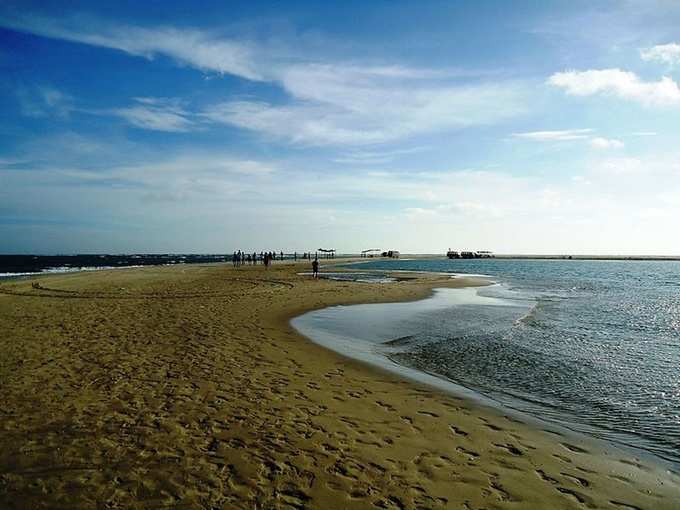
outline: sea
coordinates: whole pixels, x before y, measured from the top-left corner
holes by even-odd
[[[497,259],[449,259],[376,260],[346,267],[360,272],[363,281],[373,270],[384,281],[384,271],[422,271],[460,275],[486,275],[493,284],[485,287],[437,290],[431,298],[411,303],[375,304],[333,307],[312,312],[295,319],[292,324],[306,336],[341,353],[412,375],[422,374],[438,383],[470,392],[499,406],[605,440],[629,446],[671,463],[675,471],[680,467],[680,261],[542,260]]]
[[[122,255],[92,254],[79,254],[75,255],[0,255],[0,279],[4,279],[43,274],[87,271],[133,267],[152,265],[165,265],[220,262],[231,260],[231,255],[219,254],[126,254]]]

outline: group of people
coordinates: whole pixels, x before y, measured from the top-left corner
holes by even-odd
[[[286,257],[283,251],[278,252],[272,251],[256,253],[257,252],[249,253],[240,250],[233,252],[232,261],[234,267],[239,267],[243,265],[255,265],[262,262],[267,268],[274,260],[282,260]],[[301,258],[304,260],[311,260],[311,252],[304,252]],[[298,259],[298,255],[296,251],[288,257],[296,262]],[[318,259],[317,255],[314,259]]]
[[[240,250],[233,252],[232,261],[234,267],[239,267],[243,265],[254,265],[260,262],[267,266],[269,266],[272,260],[276,260],[278,255],[279,260],[283,260],[284,256],[283,252],[277,255],[277,253],[272,251],[256,253],[257,252],[247,253]]]
[[[232,260],[233,266],[237,268],[243,265],[255,265],[259,262],[264,264],[267,269],[273,260],[284,260],[285,256],[282,250],[279,254],[273,251],[256,253],[257,252],[247,253],[239,250],[234,252],[233,251]],[[318,254],[315,254],[315,257],[312,263],[313,275],[314,278],[318,278],[318,268],[319,270]],[[304,252],[301,258],[304,260],[311,260],[312,252]],[[298,261],[298,255],[296,251],[289,258],[295,261]]]

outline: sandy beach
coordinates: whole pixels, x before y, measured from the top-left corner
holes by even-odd
[[[605,444],[556,432],[341,357],[309,341],[292,330],[290,319],[312,309],[341,304],[416,300],[427,296],[434,287],[480,285],[482,280],[436,276],[408,278],[389,284],[318,280],[296,274],[308,265],[280,264],[266,271],[260,266],[239,268],[219,264],[143,268],[52,276],[0,283],[0,508],[373,508],[466,508],[549,508],[672,509],[680,508],[680,477],[657,464]]]

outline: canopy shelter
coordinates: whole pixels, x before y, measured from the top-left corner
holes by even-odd
[[[361,257],[372,257],[377,254],[378,254],[382,253],[380,249],[369,249],[361,251]]]
[[[327,249],[319,248],[317,251],[322,253],[324,258],[334,258],[335,256],[336,250],[334,249]]]

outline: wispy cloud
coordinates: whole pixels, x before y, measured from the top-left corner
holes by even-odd
[[[112,25],[84,17],[73,17],[59,20],[30,16],[24,16],[0,21],[0,26],[41,36],[122,51],[131,55],[152,59],[157,56],[166,56],[178,62],[204,71],[235,75],[251,80],[263,80],[262,75],[254,68],[254,59],[251,48],[242,42],[220,37],[204,31],[191,29],[180,29],[168,27],[145,28],[141,27]]]
[[[20,158],[6,157],[0,157],[0,168],[13,168],[28,162],[28,160]]]
[[[564,89],[568,95],[579,96],[608,95],[636,101],[646,105],[680,105],[680,86],[670,77],[664,76],[658,81],[643,81],[635,73],[624,71],[620,69],[604,69],[600,70],[574,71],[557,72],[548,78],[548,84]]]
[[[565,141],[580,140],[589,138],[594,130],[590,129],[569,129],[566,130],[536,131],[532,132],[514,133],[512,136],[516,138],[526,139],[536,141],[554,142],[561,141]]]
[[[293,97],[292,102],[282,105],[251,101],[230,101],[219,104],[203,112],[204,117],[215,122],[233,125],[291,142],[312,145],[362,145],[388,142],[419,134],[502,122],[525,112],[524,89],[518,84],[455,86],[437,86],[400,80],[366,79],[358,83],[338,69],[338,74],[328,73],[326,79],[312,71],[311,75],[297,74],[294,81],[289,77],[283,81],[283,86]]]
[[[36,86],[32,87],[19,87],[16,92],[23,115],[36,118],[53,116],[61,118],[67,118],[74,109],[74,102],[71,96],[51,86]]]
[[[134,126],[145,129],[170,132],[185,132],[189,131],[197,125],[189,118],[191,114],[181,106],[180,102],[176,100],[153,98],[135,98],[135,104],[129,107],[114,109],[103,113],[109,113],[124,119]]]
[[[587,142],[590,147],[597,149],[621,149],[626,145],[621,140],[597,136],[593,136],[594,129],[570,129],[568,130],[540,131],[518,133],[514,133],[512,137],[539,142],[563,142],[578,141]]]
[[[667,43],[669,44],[658,45],[648,48],[640,50],[640,55],[642,59],[646,61],[659,62],[667,65],[671,67],[680,63],[680,44],[676,43]]]
[[[335,162],[343,164],[356,165],[377,165],[389,163],[403,156],[407,156],[425,151],[429,148],[425,146],[420,146],[408,148],[385,151],[355,150],[333,160]]]
[[[75,18],[60,20],[26,17],[4,22],[4,26],[44,36],[123,51],[129,54],[151,59],[160,55],[172,58],[181,64],[205,71],[230,74],[249,80],[266,80],[279,85],[288,96],[280,102],[227,100],[206,108],[199,114],[203,121],[229,124],[288,142],[310,145],[361,145],[382,143],[420,134],[503,122],[527,111],[525,86],[518,82],[491,81],[483,74],[389,64],[333,63],[305,62],[303,57],[269,52],[256,44],[222,37],[204,30],[166,27],[147,28],[130,26],[119,26]],[[114,112],[138,127],[169,131],[186,131],[192,127],[188,112],[157,105],[139,104]]]

